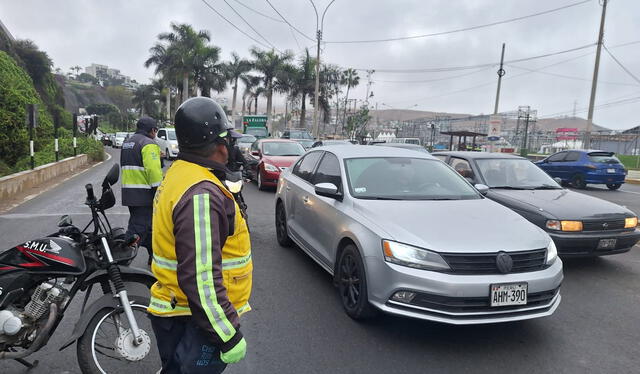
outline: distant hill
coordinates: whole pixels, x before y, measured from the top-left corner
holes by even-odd
[[[114,104],[113,102],[108,96],[105,88],[101,87],[69,80],[67,80],[63,85],[63,89],[65,101],[65,109],[73,113],[77,113],[80,108],[85,108],[91,104]]]

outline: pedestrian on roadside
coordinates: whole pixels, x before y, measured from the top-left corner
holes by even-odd
[[[157,188],[162,180],[162,168],[160,158],[160,147],[154,142],[158,129],[155,119],[148,117],[141,117],[137,123],[137,131],[122,144],[121,157],[120,161],[122,172],[122,204],[129,208],[130,216],[127,231],[128,235],[137,234],[140,238],[140,245],[146,247],[149,255],[148,264],[152,261],[152,243],[151,239],[152,221],[152,209],[153,199]]]
[[[162,363],[161,373],[202,373],[213,374],[223,372],[227,365],[244,359],[247,345],[240,328],[239,316],[250,310],[249,301],[252,283],[252,268],[250,241],[247,225],[234,198],[224,185],[233,130],[227,129],[227,120],[223,109],[212,98],[196,97],[185,101],[178,109],[175,116],[175,130],[180,151],[159,188],[154,201],[153,226],[153,257],[152,270],[158,281],[151,287],[151,301],[148,309]]]

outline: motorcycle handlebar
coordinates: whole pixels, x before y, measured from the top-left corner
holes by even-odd
[[[87,184],[86,183],[85,188],[87,192],[87,197],[89,201],[91,201],[95,200],[95,198],[93,190],[92,184]]]

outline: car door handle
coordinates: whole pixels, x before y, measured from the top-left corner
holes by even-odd
[[[291,189],[290,185],[289,187],[288,185],[286,188],[287,191],[290,191]]]
[[[308,196],[304,196],[303,198],[303,202],[306,204],[310,203],[309,202],[309,198]]]

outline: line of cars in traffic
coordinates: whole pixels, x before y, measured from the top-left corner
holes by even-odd
[[[438,152],[430,155],[423,147],[406,144],[378,144],[374,146],[321,144],[308,150],[289,139],[261,139],[251,145],[249,154],[258,161],[252,175],[261,189],[276,185],[275,222],[277,241],[283,246],[296,245],[333,276],[345,312],[354,319],[367,318],[379,312],[453,324],[474,324],[512,321],[550,316],[561,302],[560,288],[563,278],[561,257],[610,255],[628,252],[640,239],[636,214],[624,207],[563,188],[561,184],[575,180],[551,176],[527,159],[511,155],[474,152]],[[584,178],[587,183],[606,182],[621,170],[613,164],[612,155],[594,151],[584,151],[590,161],[605,163],[605,172],[587,168],[604,175],[603,179]]]

